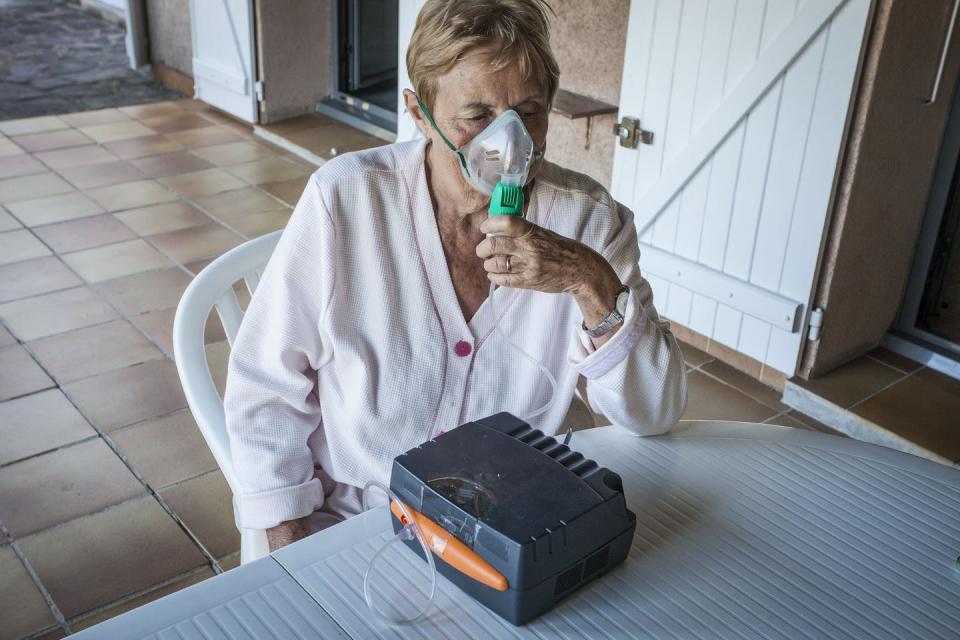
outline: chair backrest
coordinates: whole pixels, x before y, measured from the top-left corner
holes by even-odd
[[[231,456],[222,401],[213,380],[206,357],[204,334],[207,321],[212,310],[216,309],[225,331],[229,345],[232,347],[241,323],[243,314],[233,285],[243,279],[252,297],[264,269],[280,237],[280,230],[247,242],[222,255],[197,274],[185,291],[178,305],[173,328],[173,341],[175,361],[188,404],[205,439],[234,494],[238,488]]]

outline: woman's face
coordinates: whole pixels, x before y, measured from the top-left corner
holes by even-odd
[[[488,49],[478,49],[469,53],[449,71],[437,79],[437,92],[432,114],[438,127],[452,144],[458,148],[470,141],[504,111],[512,109],[518,113],[538,149],[545,149],[548,125],[549,106],[543,88],[533,80],[525,81],[515,64],[498,71],[491,70],[487,63]],[[443,170],[455,173],[464,186],[471,188],[460,172],[456,155],[451,153],[424,119],[420,123],[421,131],[435,143],[434,147],[449,157],[442,163]],[[543,161],[537,160],[531,169],[528,180],[534,177]]]

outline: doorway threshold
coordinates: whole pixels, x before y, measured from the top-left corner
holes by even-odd
[[[383,139],[369,134],[354,127],[319,114],[307,114],[271,124],[254,126],[254,134],[318,166],[343,153],[381,146],[388,143]]]
[[[395,141],[397,124],[395,113],[392,120],[384,116],[385,111],[368,103],[355,101],[352,105],[344,101],[332,98],[328,98],[318,102],[315,107],[317,113],[389,142]]]
[[[950,466],[960,467],[960,434],[955,427],[956,416],[960,414],[960,382],[884,348],[880,348],[816,379],[808,380],[793,378],[786,381],[782,402],[838,431],[858,440],[891,448],[922,457]]]
[[[915,361],[940,372],[955,379],[960,380],[960,361],[956,353],[952,353],[947,349],[930,341],[917,336],[913,336],[896,332],[891,332],[884,337],[883,345],[889,349]]]

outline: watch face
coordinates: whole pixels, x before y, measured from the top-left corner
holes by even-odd
[[[616,303],[616,309],[621,316],[625,315],[627,304],[629,297],[629,290],[625,289],[617,296]]]

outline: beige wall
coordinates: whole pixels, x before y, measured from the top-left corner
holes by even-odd
[[[190,0],[147,0],[146,4],[151,56],[152,63],[165,65],[189,77],[193,78],[191,29],[190,18]]]
[[[257,0],[256,7],[259,76],[264,82],[264,100],[261,106],[261,122],[268,123],[314,111],[315,102],[329,95],[331,90],[332,20],[332,0]]]
[[[557,14],[552,23],[551,42],[561,70],[560,88],[617,105],[619,100],[630,0],[552,0],[551,5]],[[592,119],[589,149],[586,149],[587,118],[571,120],[557,114],[551,114],[547,157],[558,164],[587,174],[609,188],[612,168],[615,139],[611,132],[616,115],[597,116]]]
[[[824,308],[824,326],[819,341],[807,343],[800,372],[802,377],[816,377],[877,346],[895,319],[903,297],[960,66],[960,46],[954,46],[946,61],[939,100],[929,105],[923,102],[930,93],[941,53],[945,29],[953,3],[939,0],[906,3],[894,0],[878,0],[844,158],[842,162],[814,306]],[[960,42],[960,23],[953,34],[953,42]]]
[[[258,71],[265,84],[265,99],[261,109],[261,121],[268,123],[310,112],[317,101],[329,95],[331,86],[331,42],[332,0],[256,0],[256,15]],[[552,25],[552,44],[561,69],[560,88],[617,105],[619,97],[630,0],[551,0],[556,13]],[[548,155],[553,162],[590,175],[609,188],[615,139],[611,133],[615,115],[598,116],[592,119],[589,146],[587,150],[587,118],[572,120],[552,113]],[[146,0],[152,60],[192,77],[192,51],[189,0]]]

